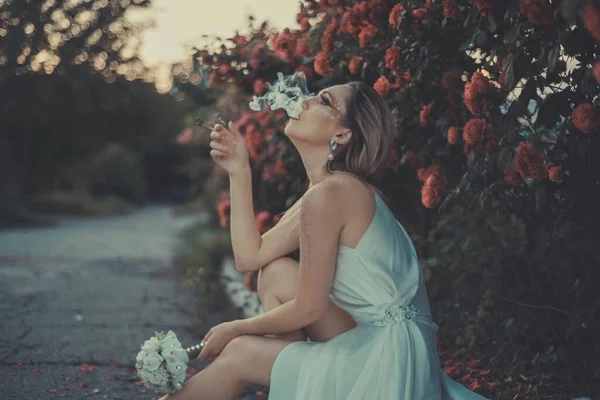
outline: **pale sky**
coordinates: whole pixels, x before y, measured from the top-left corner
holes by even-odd
[[[156,28],[148,29],[143,36],[143,43],[140,49],[142,57],[147,65],[152,65],[163,62],[170,63],[178,61],[189,61],[190,55],[185,53],[185,45],[200,44],[201,35],[206,34],[211,35],[215,34],[225,38],[233,36],[236,29],[243,33],[247,23],[247,16],[251,14],[255,17],[255,26],[265,20],[269,20],[271,28],[297,27],[296,16],[300,9],[300,0],[154,0],[152,8],[138,17],[153,16],[156,22]]]

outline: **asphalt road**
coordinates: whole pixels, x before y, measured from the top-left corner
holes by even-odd
[[[208,310],[196,295],[193,287],[186,286],[171,270],[170,261],[176,248],[178,232],[199,217],[173,217],[168,207],[152,206],[127,216],[93,219],[65,219],[57,227],[0,231],[0,400],[74,399],[152,399],[161,397],[140,385],[133,368],[135,357],[140,345],[157,331],[173,330],[184,344],[197,343],[208,328],[226,319],[224,315]],[[192,374],[203,365],[194,360],[188,373]]]

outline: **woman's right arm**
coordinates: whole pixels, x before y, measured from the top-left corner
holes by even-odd
[[[235,126],[230,121],[228,130],[218,124],[211,134],[211,155],[215,161],[229,173],[230,183],[230,230],[236,269],[241,272],[256,271],[273,260],[287,255],[299,247],[299,242],[297,228],[298,224],[294,217],[290,218],[284,218],[273,228],[261,236],[257,226],[253,206],[251,171],[249,166],[247,150],[243,138]]]

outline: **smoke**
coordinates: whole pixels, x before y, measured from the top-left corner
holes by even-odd
[[[278,78],[268,89],[266,94],[260,97],[254,96],[252,101],[249,104],[250,109],[254,111],[284,109],[289,116],[297,118],[301,111],[302,101],[313,94],[308,91],[306,83],[306,77],[304,72],[297,72],[292,75],[285,76],[281,73],[277,74]]]

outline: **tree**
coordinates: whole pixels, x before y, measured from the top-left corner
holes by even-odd
[[[65,184],[63,179],[75,167],[87,179],[85,167],[93,155],[100,154],[109,143],[117,143],[137,153],[155,154],[158,148],[164,152],[170,150],[173,155],[172,165],[162,168],[174,168],[179,150],[174,137],[183,129],[185,116],[191,111],[192,104],[172,96],[158,94],[152,80],[152,73],[143,66],[137,55],[137,36],[149,23],[133,24],[126,17],[127,12],[151,5],[150,0],[36,1],[6,1],[0,2],[0,91],[4,99],[0,106],[0,147],[7,149],[7,157],[3,159],[3,189],[13,186],[13,195],[37,193],[41,190],[51,190]]]

